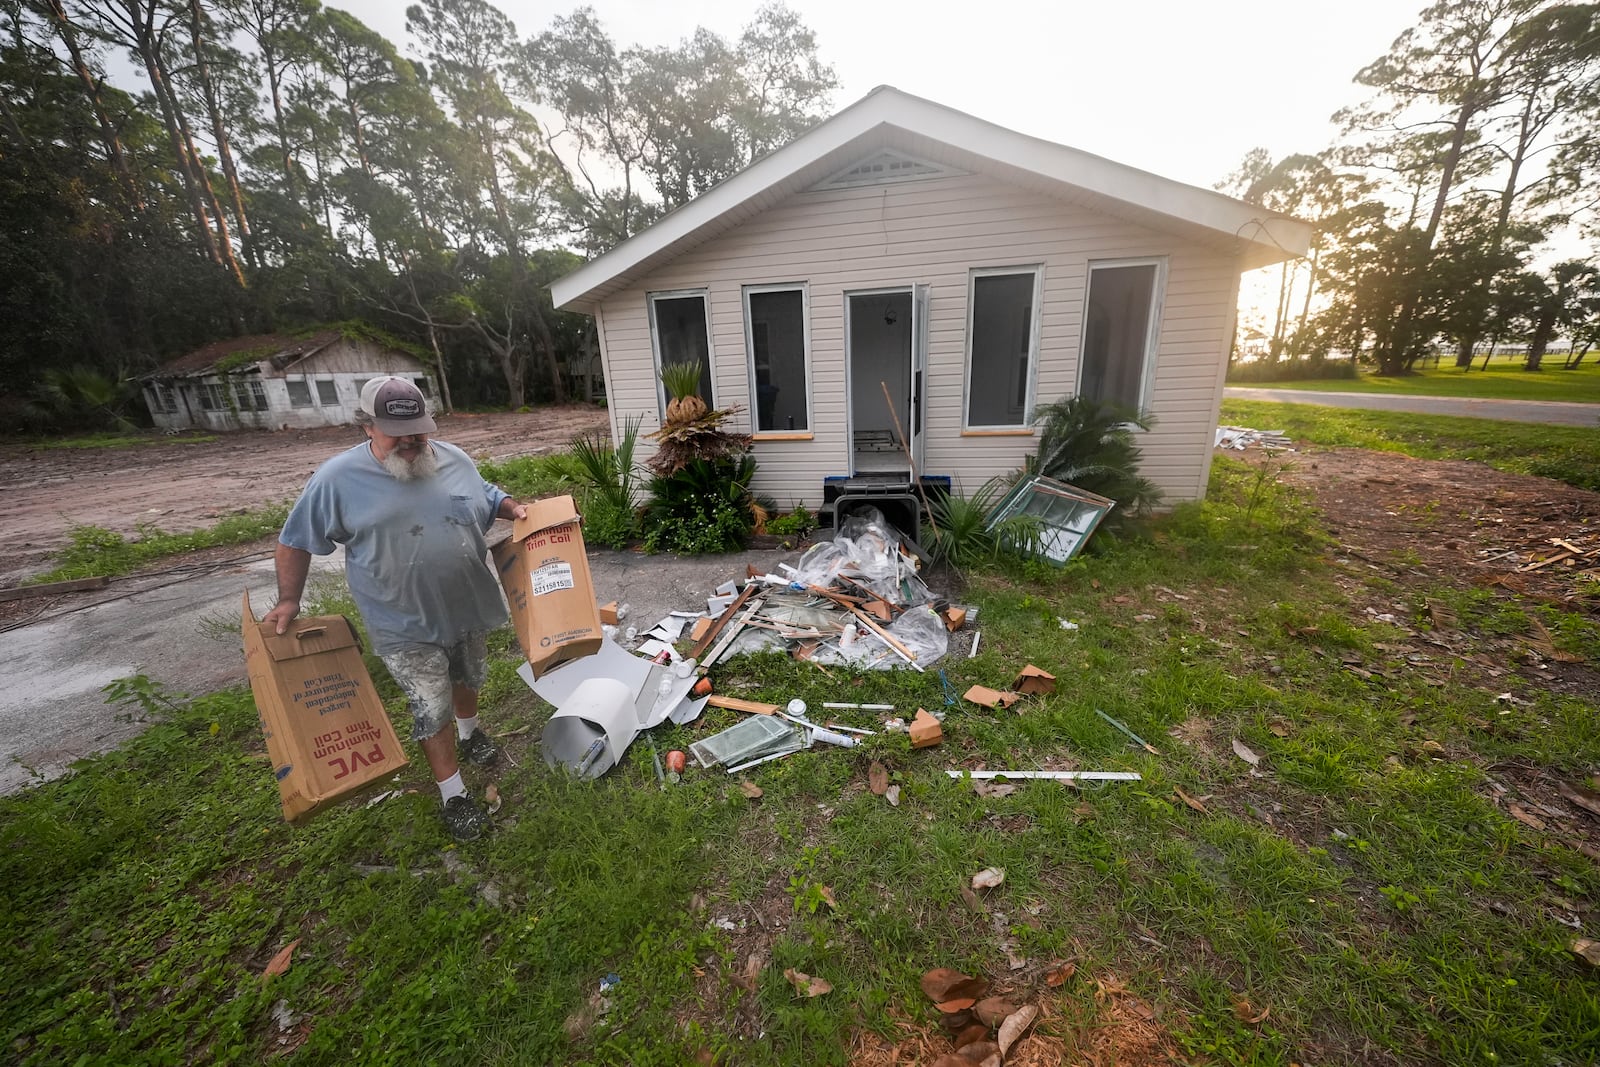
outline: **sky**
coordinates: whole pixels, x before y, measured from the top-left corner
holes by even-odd
[[[834,68],[840,85],[832,102],[837,111],[883,83],[1030,135],[1052,140],[1193,185],[1211,187],[1236,167],[1251,147],[1265,147],[1275,156],[1322,150],[1335,137],[1330,115],[1366,95],[1351,79],[1363,66],[1382,55],[1424,5],[1420,0],[1128,0],[961,3],[884,3],[871,0],[788,0],[817,36],[819,55]],[[760,0],[590,0],[605,28],[619,45],[673,45],[703,26],[733,41],[752,19]],[[390,39],[407,55],[417,55],[404,27],[404,3],[387,0],[324,0],[349,11]],[[500,0],[524,40],[579,5]]]

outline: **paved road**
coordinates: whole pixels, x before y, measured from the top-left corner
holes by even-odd
[[[1268,388],[1226,387],[1223,394],[1229,399],[1298,403],[1347,408],[1400,411],[1429,414],[1465,416],[1496,420],[1593,427],[1600,426],[1600,404],[1538,401],[1421,396]]]

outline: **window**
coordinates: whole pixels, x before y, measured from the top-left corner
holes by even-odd
[[[972,271],[969,287],[969,307],[966,427],[1022,427],[1028,424],[1034,356],[1037,343],[1036,314],[1041,274],[1040,268]]]
[[[430,383],[428,377],[415,377],[414,383],[419,391],[425,396],[431,395],[430,390]]]
[[[234,383],[234,394],[237,410],[241,412],[256,410],[265,410],[265,397],[259,381],[246,382],[240,381]]]
[[[339,400],[335,381],[331,379],[317,379],[316,383],[318,402],[321,406],[338,406]]]
[[[757,432],[809,432],[809,404],[807,342],[807,299],[804,287],[746,287],[744,294],[752,397],[751,410],[756,413],[754,425]]]
[[[1020,481],[990,514],[986,527],[993,532],[1006,519],[1015,515],[1030,516],[1037,525],[1038,539],[1035,553],[1058,564],[1064,564],[1076,554],[1104,517],[1115,505],[1115,501],[1040,475],[1034,475]]]
[[[668,364],[699,361],[701,369],[700,397],[710,406],[714,406],[714,397],[707,309],[708,299],[704,291],[652,293],[648,298],[656,371]],[[658,379],[657,388],[660,413],[664,418],[667,396]]]
[[[172,386],[163,384],[149,386],[149,402],[152,413],[176,413],[178,409],[176,394]]]
[[[1163,265],[1159,260],[1142,262],[1101,265],[1091,264],[1086,307],[1078,393],[1103,404],[1116,405],[1137,413],[1145,409],[1148,380],[1154,363],[1155,339]]]
[[[203,410],[223,410],[227,407],[224,391],[220,384],[213,382],[209,382],[200,384],[200,402]]]
[[[287,380],[286,384],[289,401],[292,408],[300,408],[312,406],[312,398],[309,384],[302,380]]]

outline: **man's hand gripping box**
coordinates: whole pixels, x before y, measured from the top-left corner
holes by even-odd
[[[326,807],[401,770],[408,761],[362,659],[358,637],[349,621],[341,615],[296,618],[283,635],[255,619],[247,591],[243,600],[242,632],[247,670],[279,791],[284,818],[293,823],[302,822]]]

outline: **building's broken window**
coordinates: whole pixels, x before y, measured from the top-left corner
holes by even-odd
[[[335,381],[331,379],[317,379],[316,384],[318,401],[321,406],[338,406],[339,402],[337,389]]]
[[[300,408],[312,406],[313,403],[309,384],[302,380],[286,380],[286,386],[291,408]]]
[[[1023,271],[975,270],[970,278],[966,426],[970,428],[1009,428],[1026,426],[1036,339],[1035,314],[1040,275],[1036,268]]]
[[[1107,405],[1116,405],[1135,412],[1143,411],[1147,402],[1148,384],[1152,375],[1160,301],[1161,263],[1155,260],[1129,264],[1091,265],[1085,316],[1078,394]]]
[[[756,431],[777,433],[809,431],[809,397],[808,380],[806,294],[802,286],[747,287],[744,293],[752,388],[751,408],[756,412]]]

